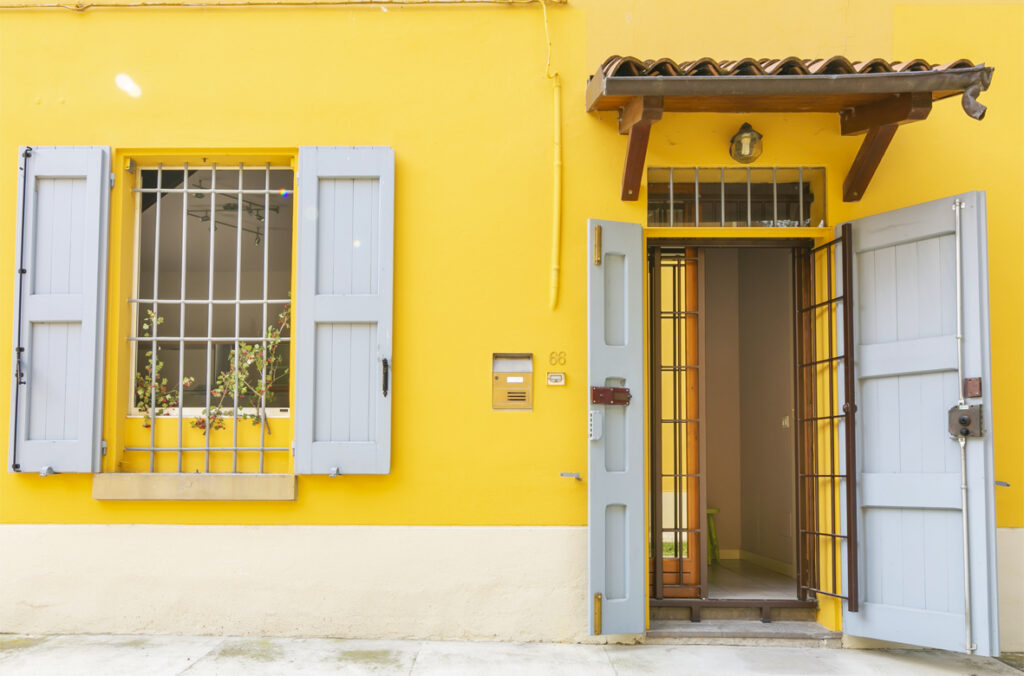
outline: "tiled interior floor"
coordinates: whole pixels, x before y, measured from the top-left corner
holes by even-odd
[[[796,599],[796,586],[795,579],[747,561],[738,559],[723,559],[709,565],[709,598],[750,599]]]

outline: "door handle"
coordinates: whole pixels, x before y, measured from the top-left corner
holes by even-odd
[[[387,358],[382,358],[382,387],[383,395],[385,398],[388,394],[389,388],[389,366]]]

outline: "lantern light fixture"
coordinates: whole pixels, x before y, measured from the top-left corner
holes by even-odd
[[[763,135],[755,130],[749,123],[744,123],[730,140],[730,145],[729,152],[731,157],[738,162],[745,164],[751,163],[761,155],[762,151],[762,141]]]

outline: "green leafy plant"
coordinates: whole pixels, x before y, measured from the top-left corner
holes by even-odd
[[[272,388],[288,374],[286,359],[279,352],[283,334],[290,324],[290,306],[286,306],[277,317],[276,324],[266,328],[266,341],[254,344],[240,342],[228,355],[229,368],[218,375],[210,394],[218,399],[216,403],[204,409],[190,421],[190,425],[204,434],[209,430],[222,430],[226,428],[226,419],[237,413],[237,418],[251,421],[254,425],[267,420],[266,407],[273,403],[275,394]],[[237,411],[231,406],[237,393]]]
[[[136,409],[145,417],[143,426],[147,428],[151,426],[153,418],[166,415],[169,408],[176,408],[179,403],[177,390],[168,388],[168,379],[161,374],[164,364],[159,358],[159,347],[156,347],[156,360],[152,349],[145,351],[145,365],[137,371],[135,379]],[[151,332],[165,320],[148,308],[142,327],[144,337],[151,337]],[[182,380],[182,387],[188,387],[194,384],[194,378],[187,377]]]

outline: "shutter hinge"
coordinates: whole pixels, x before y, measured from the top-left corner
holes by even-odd
[[[109,186],[107,187],[113,188],[115,184],[116,177],[114,172],[110,172],[109,177]]]
[[[107,454],[107,450],[108,446],[107,442],[104,438],[100,443],[101,457],[105,457]]]
[[[22,355],[24,354],[25,348],[19,345],[16,349],[17,356],[16,359],[16,366],[15,373],[17,385],[25,385],[26,383],[23,367]]]

